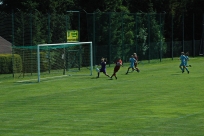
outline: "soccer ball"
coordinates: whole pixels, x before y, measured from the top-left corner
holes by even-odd
[[[101,70],[98,68],[96,68],[96,72],[99,72]]]

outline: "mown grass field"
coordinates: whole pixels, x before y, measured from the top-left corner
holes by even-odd
[[[203,69],[204,65],[204,57],[198,58],[192,58],[189,62],[193,67],[189,67],[190,75],[186,72],[182,74],[178,66],[181,62],[176,59],[172,60],[170,59],[162,60],[162,62],[150,62],[152,63],[143,62],[138,65],[141,71],[140,73],[134,72],[125,75],[127,69],[130,64],[125,64],[120,70],[117,75],[118,79],[111,80],[101,73],[100,78],[97,79],[95,70],[93,76],[69,76],[61,78],[55,78],[47,80],[43,80],[39,83],[35,82],[17,82],[19,79],[13,79],[5,75],[0,75],[0,135],[3,136],[81,136],[169,136],[204,136],[204,73]],[[108,74],[112,74],[114,64],[107,68]]]

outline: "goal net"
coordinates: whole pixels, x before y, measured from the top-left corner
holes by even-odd
[[[78,75],[92,75],[93,67],[92,42],[75,42],[71,43],[67,43],[47,44],[40,44],[36,46],[30,46],[16,47],[12,50],[14,54],[18,54],[21,56],[22,64],[22,69],[20,73],[16,73],[17,77],[22,77],[27,80],[35,78],[39,82],[44,79],[46,80],[47,79],[67,76]]]

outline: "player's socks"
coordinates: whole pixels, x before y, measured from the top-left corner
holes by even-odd
[[[187,67],[186,68],[186,69],[189,75],[189,71]]]

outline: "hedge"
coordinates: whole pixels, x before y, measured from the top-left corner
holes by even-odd
[[[22,60],[20,55],[16,54],[0,54],[0,74],[9,74],[14,72],[15,73],[21,72],[22,70]]]

